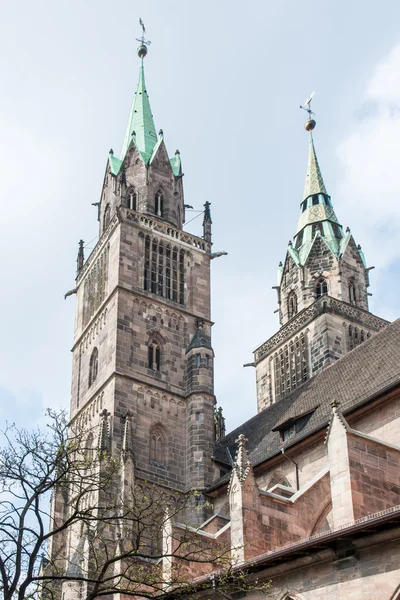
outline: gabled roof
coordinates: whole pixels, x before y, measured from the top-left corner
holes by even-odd
[[[248,440],[248,447],[251,464],[254,466],[281,452],[282,448],[290,447],[308,435],[328,425],[331,412],[331,401],[339,401],[341,413],[346,414],[386,390],[400,384],[400,318],[379,332],[304,384],[287,397],[273,404],[216,442],[214,455],[216,460],[225,464],[230,464],[229,455],[234,456],[236,452],[235,440],[243,433]],[[314,411],[304,428],[283,444],[279,431],[273,431],[283,424],[296,419],[310,411]],[[224,483],[224,478],[212,487]]]

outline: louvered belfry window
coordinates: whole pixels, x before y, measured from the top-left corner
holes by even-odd
[[[145,239],[144,283],[145,290],[183,305],[185,301],[185,279],[184,250],[156,238],[152,238],[148,235]]]

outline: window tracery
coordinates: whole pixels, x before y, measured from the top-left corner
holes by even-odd
[[[279,400],[285,397],[308,379],[308,347],[306,335],[303,333],[288,344],[275,353],[274,357],[275,379],[275,400]]]
[[[328,294],[328,285],[326,279],[322,277],[321,277],[317,280],[316,287],[316,297],[317,299],[324,295]]]
[[[166,460],[167,451],[166,442],[166,438],[165,433],[161,425],[156,425],[151,429],[149,439],[150,437],[150,461],[161,465],[165,464]]]
[[[355,283],[353,279],[350,279],[349,282],[349,302],[352,304],[357,304],[357,292]]]
[[[156,339],[152,339],[149,344],[148,349],[148,368],[154,371],[160,371],[161,353],[160,343]]]
[[[135,189],[134,188],[130,188],[127,193],[127,207],[132,210],[137,210],[137,193]]]
[[[364,329],[359,330],[359,328],[349,324],[348,331],[348,349],[351,350],[359,345],[371,336],[369,332],[365,333]]]
[[[185,281],[184,250],[150,237],[146,235],[145,242],[144,283],[144,289],[158,295],[179,303],[183,305],[185,300]]]

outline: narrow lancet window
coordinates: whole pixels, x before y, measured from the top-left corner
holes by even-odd
[[[159,343],[155,340],[152,340],[148,347],[148,368],[154,371],[160,371],[160,366],[161,352]]]
[[[137,210],[137,192],[133,189],[132,188],[128,191],[127,196],[127,207],[132,210]]]
[[[355,284],[353,280],[350,280],[349,283],[349,302],[353,304],[356,304],[357,302],[357,293]]]
[[[297,297],[295,292],[291,291],[289,294],[288,299],[288,318],[290,319],[297,314],[298,309],[297,302]]]
[[[163,217],[164,207],[164,198],[161,192],[157,192],[155,196],[155,214],[158,216]]]
[[[90,359],[89,370],[89,387],[93,384],[97,377],[98,373],[98,352],[97,348],[94,348],[91,355]]]
[[[103,223],[104,229],[106,229],[107,228],[110,222],[111,216],[111,208],[109,204],[105,207]]]

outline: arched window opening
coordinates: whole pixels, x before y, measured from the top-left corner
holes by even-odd
[[[320,234],[323,235],[323,226],[321,222],[316,223],[312,224],[312,237],[313,239],[318,231],[319,231]]]
[[[164,431],[162,430],[161,426],[156,426],[151,430],[150,435],[150,461],[161,465],[165,464],[166,458],[166,444]]]
[[[297,234],[296,238],[295,247],[297,249],[301,246],[303,242],[304,230],[302,230]]]
[[[292,291],[291,291],[288,296],[288,318],[290,319],[297,314],[298,309],[296,292]]]
[[[357,293],[355,284],[354,280],[350,280],[349,283],[349,302],[353,304],[356,304],[357,302]]]
[[[325,278],[322,277],[317,280],[316,287],[316,295],[317,299],[324,295],[328,294],[328,287],[327,282]]]
[[[97,377],[98,373],[98,349],[94,348],[91,355],[90,359],[89,370],[89,387],[93,384]]]
[[[159,190],[155,196],[155,214],[158,216],[162,217],[164,212],[164,198],[161,192]]]
[[[176,247],[171,248],[170,244],[165,245],[163,241],[148,236],[145,238],[144,275],[144,289],[160,296],[179,303],[183,305],[185,301],[185,251]]]
[[[127,194],[127,207],[132,210],[137,210],[137,193],[134,189],[130,189]]]
[[[275,380],[275,401],[285,397],[308,379],[308,349],[306,335],[302,334],[288,345],[280,349],[279,353],[275,353],[274,358]]]
[[[160,364],[161,352],[160,345],[157,340],[152,340],[148,347],[148,368],[154,371],[160,371]]]
[[[104,229],[106,229],[110,223],[111,217],[111,208],[109,204],[107,204],[107,205],[104,212],[104,217],[103,221]]]

